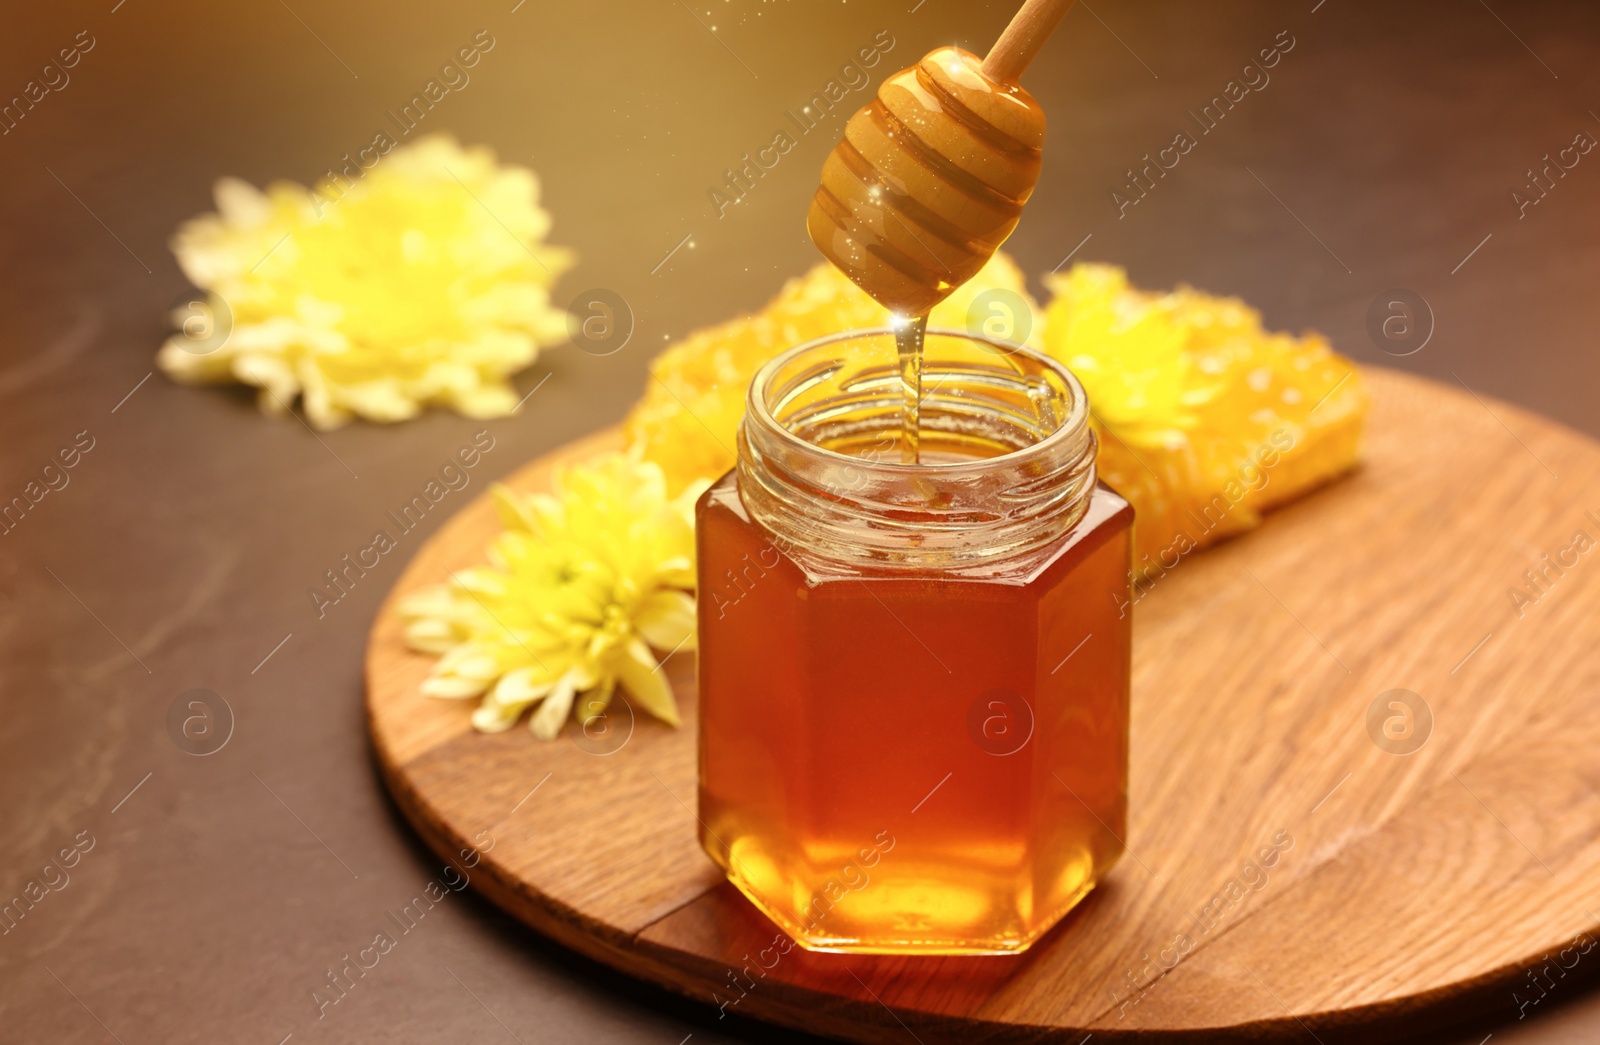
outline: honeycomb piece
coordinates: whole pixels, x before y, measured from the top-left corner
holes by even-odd
[[[1124,271],[1114,266],[1084,263],[1045,281],[1053,295],[1044,323],[1044,349],[1073,369],[1087,390],[1102,445],[1097,464],[1102,478],[1136,505],[1134,572],[1145,579],[1173,566],[1188,553],[1260,524],[1262,512],[1290,500],[1355,466],[1368,399],[1359,371],[1317,335],[1295,336],[1265,331],[1258,313],[1237,299],[1214,297],[1184,286],[1163,295],[1130,287]]]

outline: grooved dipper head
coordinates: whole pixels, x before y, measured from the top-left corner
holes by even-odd
[[[977,55],[945,46],[885,80],[874,100],[850,118],[843,139],[828,157],[806,221],[811,238],[825,256],[880,303],[902,315],[922,315],[977,272],[1012,232],[1039,176],[1045,123],[1042,108],[1024,89],[987,79]]]

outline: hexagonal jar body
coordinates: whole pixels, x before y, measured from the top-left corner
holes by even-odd
[[[889,332],[864,332],[811,343],[775,359],[753,381],[735,467],[698,504],[701,843],[738,888],[802,947],[865,953],[1009,953],[1024,950],[1086,894],[1120,856],[1125,832],[1130,632],[1128,601],[1132,508],[1094,478],[1094,445],[1081,386],[1059,365],[1027,351],[952,332],[930,332],[925,345],[920,458],[905,464],[900,431],[900,385]]]

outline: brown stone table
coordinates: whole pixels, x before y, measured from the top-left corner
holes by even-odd
[[[79,432],[94,445],[0,546],[0,905],[21,892],[63,848],[80,847],[76,861],[0,940],[0,1040],[24,1042],[543,1041],[647,1043],[802,1040],[643,988],[541,940],[466,891],[441,903],[337,1003],[318,1010],[312,993],[441,870],[390,806],[373,770],[361,715],[361,656],[372,615],[400,566],[393,554],[319,620],[305,592],[480,428],[496,438],[468,492],[541,452],[616,420],[641,389],[647,357],[670,337],[757,305],[816,258],[803,233],[803,207],[842,117],[830,115],[719,215],[710,193],[772,138],[862,47],[894,42],[870,81],[943,42],[983,48],[1012,6],[927,0],[813,2],[348,4],[77,1],[6,11],[0,37],[0,103],[16,95],[81,34],[94,45],[23,118],[0,121],[0,499],[20,492]],[[1009,249],[1033,277],[1072,257],[1118,261],[1147,287],[1185,282],[1248,298],[1274,327],[1323,330],[1345,352],[1530,406],[1599,435],[1600,358],[1590,348],[1600,261],[1600,157],[1582,157],[1530,204],[1529,174],[1584,132],[1600,137],[1600,14],[1577,3],[1358,4],[1348,0],[1211,5],[1082,0],[1027,79],[1052,118],[1044,181]],[[152,370],[168,304],[186,287],[164,243],[179,221],[206,208],[217,176],[308,181],[370,141],[455,52],[485,29],[496,45],[422,121],[540,171],[557,241],[581,256],[558,296],[607,287],[629,300],[638,324],[626,349],[603,358],[557,348],[518,380],[533,395],[519,417],[481,424],[439,412],[396,427],[356,424],[317,438],[294,420],[261,418],[244,391],[180,389]],[[1600,1040],[1600,1001],[1571,979],[1506,1023],[1441,1031],[1441,1042]],[[227,745],[201,758],[170,739],[168,709],[194,688],[221,695],[235,719]],[[1368,306],[1398,288],[1422,295],[1434,320],[1421,350],[1369,336]],[[1183,130],[1198,143],[1132,202],[1128,176]],[[1255,83],[1213,127],[1204,107],[1245,77]],[[1264,78],[1243,67],[1293,38]],[[430,515],[399,557],[440,524]]]

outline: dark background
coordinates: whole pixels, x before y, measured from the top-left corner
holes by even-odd
[[[389,806],[371,763],[361,714],[361,654],[374,610],[438,515],[321,621],[304,593],[479,427],[497,438],[469,492],[542,452],[618,419],[642,389],[647,358],[669,338],[756,306],[817,259],[802,230],[805,204],[843,119],[806,137],[735,209],[718,219],[706,193],[881,29],[897,42],[872,82],[944,42],[985,50],[1015,5],[964,0],[651,0],[644,2],[351,3],[76,1],[0,10],[0,99],[11,97],[86,28],[96,46],[0,144],[0,499],[9,499],[81,430],[96,446],[0,546],[0,893],[8,898],[81,831],[96,841],[67,883],[0,941],[0,1040],[28,1042],[532,1041],[652,1043],[799,1040],[658,994],[545,943],[469,893],[451,898],[320,1021],[309,992],[439,868]],[[1247,298],[1275,328],[1321,330],[1357,360],[1413,370],[1533,407],[1594,435],[1600,359],[1592,349],[1600,255],[1600,153],[1586,157],[1521,219],[1511,196],[1542,157],[1600,129],[1600,13],[1592,5],[1511,0],[1386,4],[1338,0],[1217,4],[1091,0],[1075,9],[1025,80],[1051,118],[1044,179],[1009,249],[1033,279],[1066,257],[1120,262],[1146,287],[1184,283]],[[180,389],[153,369],[169,303],[187,287],[165,243],[180,220],[209,208],[216,177],[308,182],[361,146],[456,50],[485,28],[497,45],[424,123],[540,172],[557,242],[580,255],[556,296],[609,287],[631,302],[638,326],[627,349],[603,359],[554,348],[518,380],[523,392],[550,375],[520,416],[483,424],[440,412],[390,428],[357,423],[317,439],[295,420],[261,418],[248,391]],[[1161,146],[1283,29],[1296,40],[1270,77],[1122,219],[1110,200],[1126,169]],[[1460,1031],[1449,1041],[1600,1042],[1600,998],[1558,986],[1527,1021]],[[238,719],[229,745],[204,759],[181,752],[165,731],[167,707],[191,687],[222,693]],[[1422,294],[1437,322],[1425,349],[1397,359],[1368,338],[1368,304],[1394,287]]]

